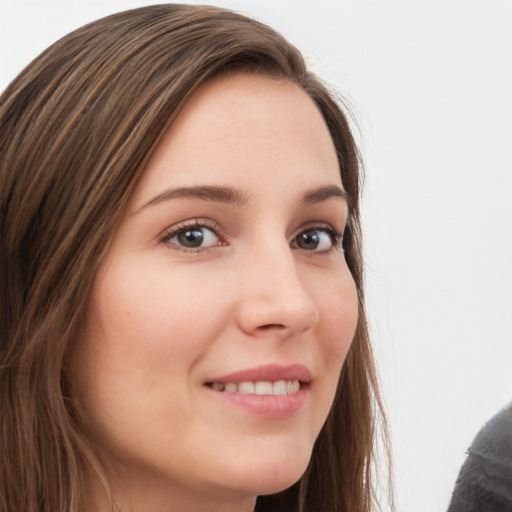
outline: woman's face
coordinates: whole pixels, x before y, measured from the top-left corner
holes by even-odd
[[[202,501],[206,504],[252,499],[256,495],[276,492],[289,486],[301,476],[307,466],[314,443],[331,407],[340,371],[355,332],[357,317],[357,300],[354,282],[346,263],[340,241],[348,216],[335,150],[323,119],[311,99],[297,85],[260,76],[237,75],[215,79],[200,88],[178,117],[152,157],[126,215],[95,277],[87,318],[73,367],[78,392],[87,412],[88,428],[101,448],[112,455],[123,490],[133,505],[149,512],[160,491],[176,504]]]

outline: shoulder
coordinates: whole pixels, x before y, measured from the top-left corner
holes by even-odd
[[[475,512],[479,511],[494,512],[512,512],[512,402],[490,420],[484,426],[477,435],[467,453],[467,457],[461,469],[457,480],[448,512]]]

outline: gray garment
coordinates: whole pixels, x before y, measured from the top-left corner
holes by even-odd
[[[477,435],[467,453],[467,457],[460,471],[452,497],[448,512],[512,512],[512,402],[488,422]]]

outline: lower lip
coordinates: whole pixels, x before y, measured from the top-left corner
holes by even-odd
[[[228,392],[211,391],[220,398],[231,405],[239,407],[250,413],[267,418],[280,419],[289,417],[299,412],[304,408],[308,393],[308,389],[300,389],[298,392],[284,395],[267,395],[247,394]]]

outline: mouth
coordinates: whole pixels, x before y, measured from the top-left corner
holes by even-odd
[[[265,365],[235,372],[221,377],[215,378],[204,384],[214,391],[225,393],[248,395],[266,395],[277,396],[297,394],[300,391],[305,391],[309,389],[312,378],[311,372],[303,364],[283,365],[272,364],[274,365]]]
[[[308,368],[301,364],[284,365],[270,364],[238,371],[227,375],[212,378],[203,384],[211,391],[213,396],[220,398],[223,403],[239,408],[251,414],[267,419],[283,419],[293,417],[305,408],[310,395],[309,391],[313,377]]]
[[[309,387],[309,383],[296,380],[279,380],[277,381],[244,381],[239,383],[229,382],[210,382],[205,384],[214,391],[229,393],[264,395],[269,395],[278,396],[298,393],[302,389],[306,389]]]

